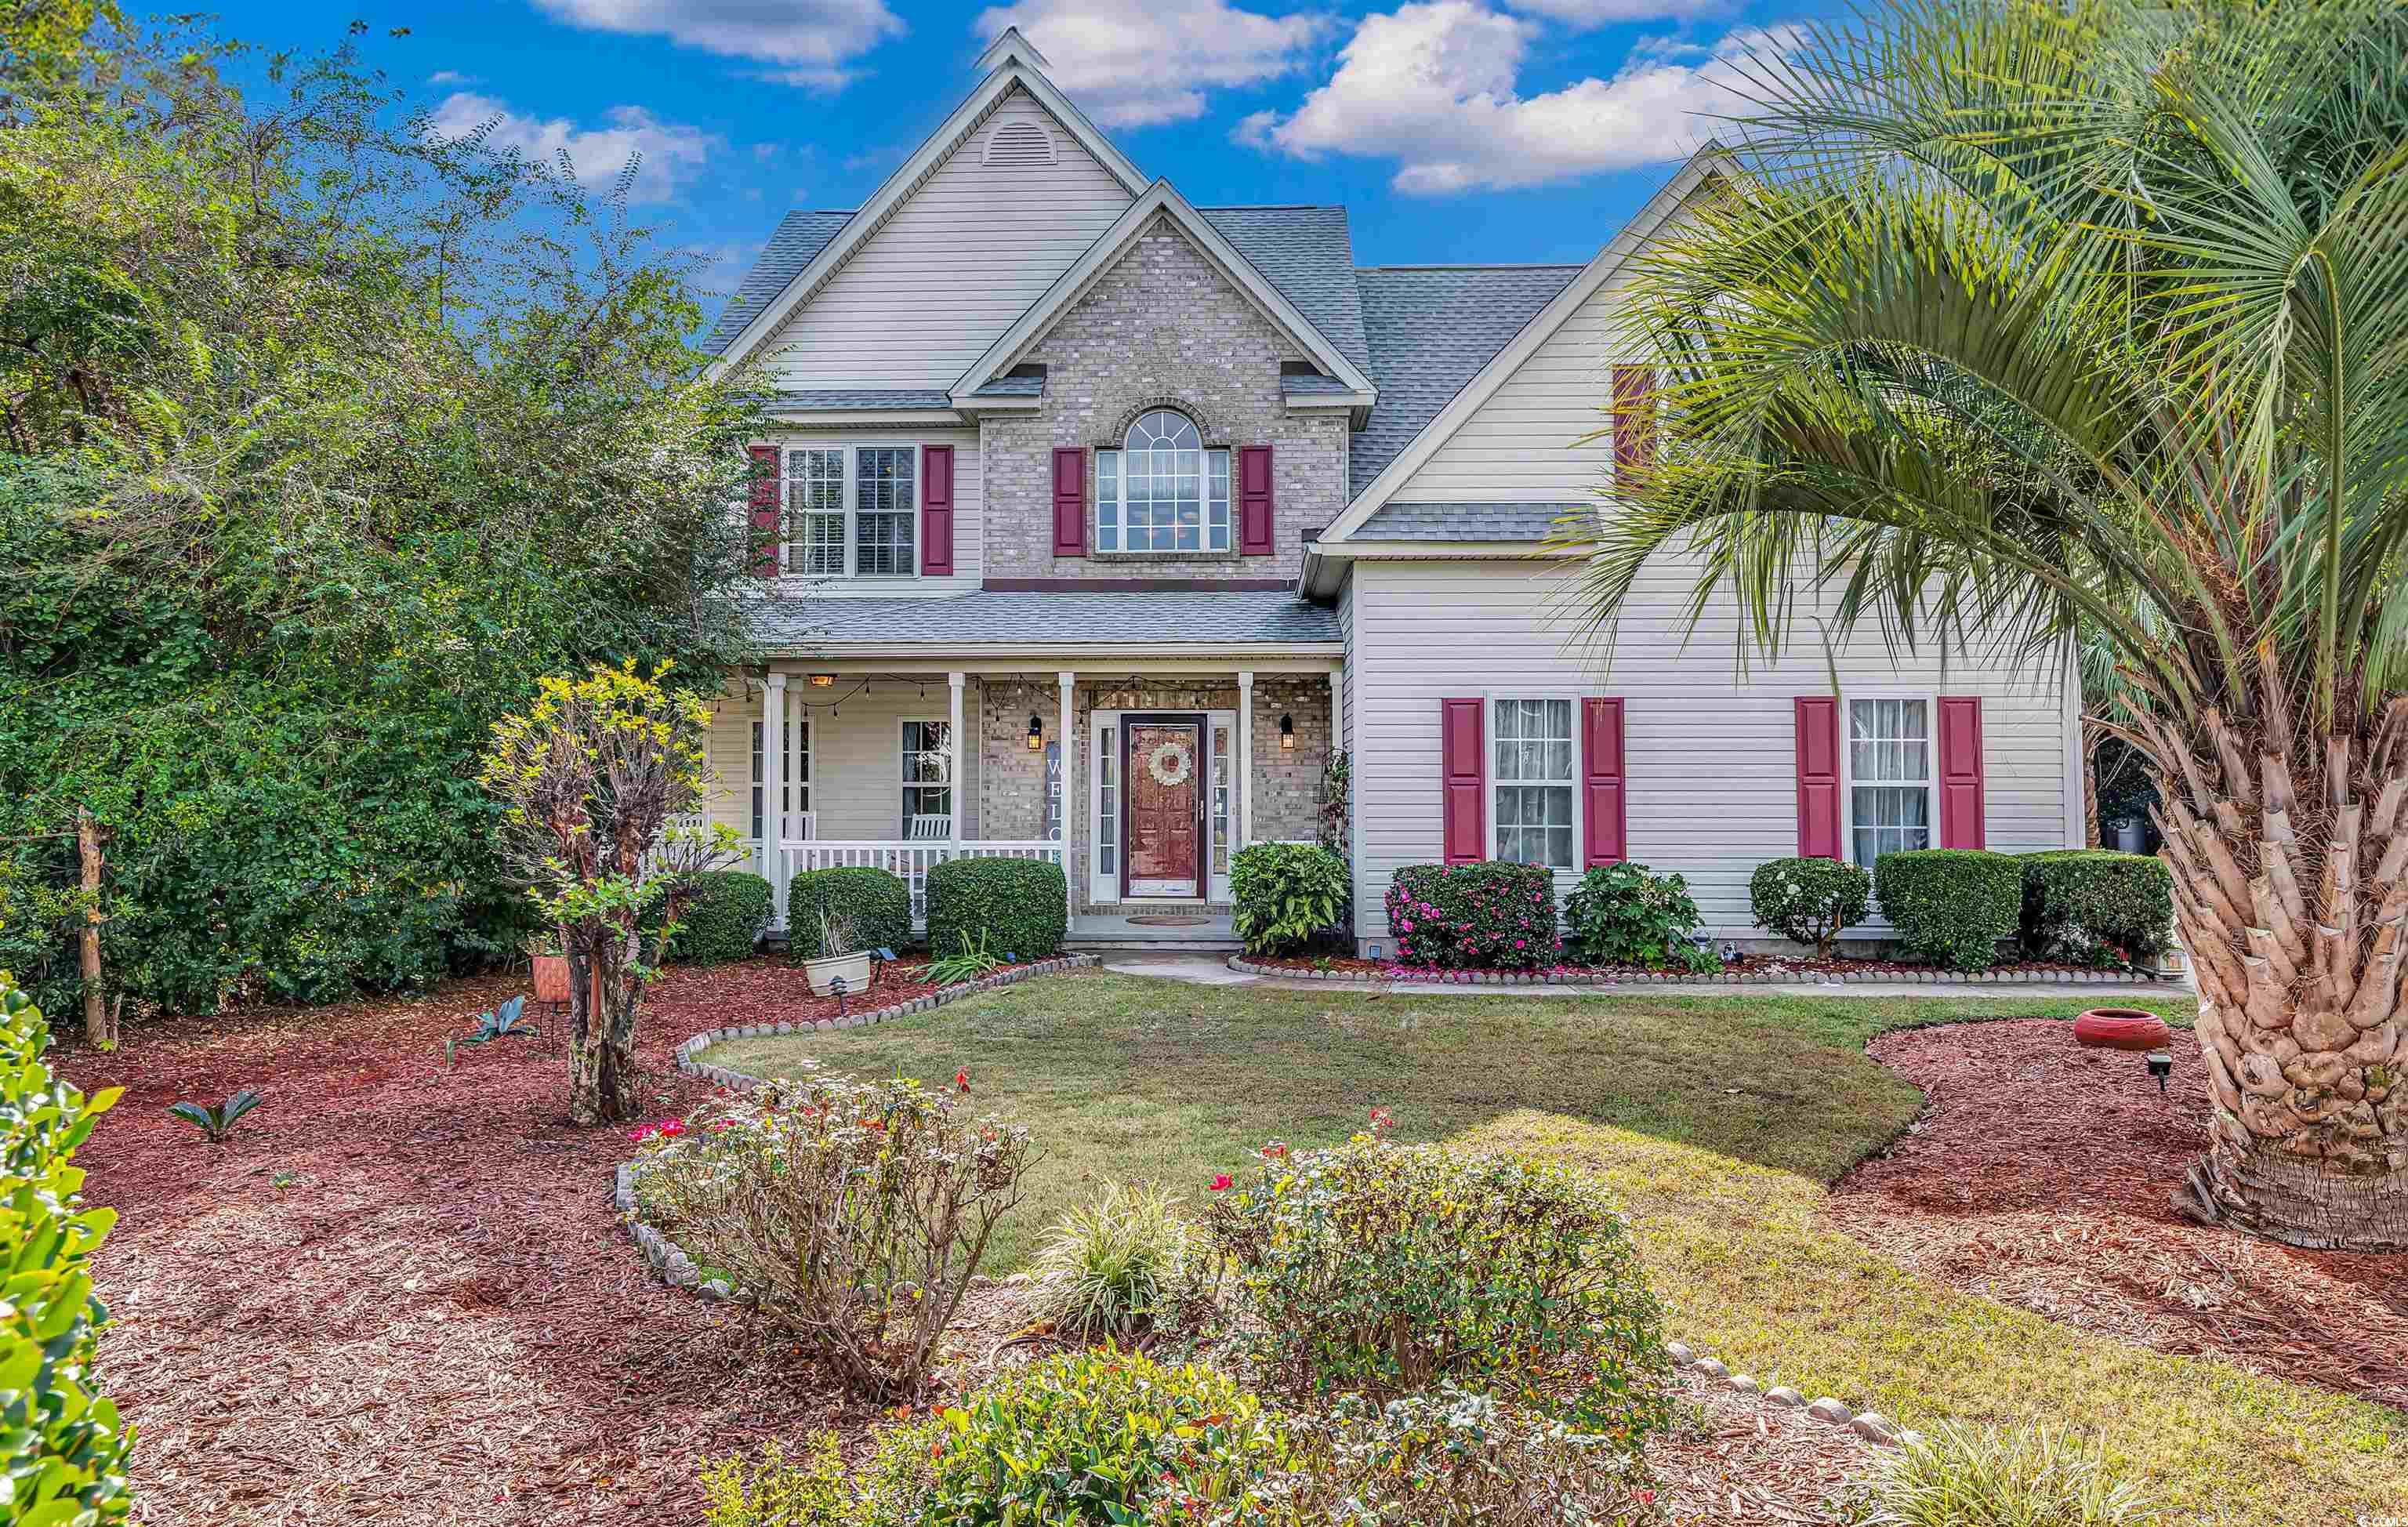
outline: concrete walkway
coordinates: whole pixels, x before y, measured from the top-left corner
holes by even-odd
[[[1486,998],[1572,999],[1586,996],[1648,996],[1656,997],[1781,995],[1828,998],[1875,997],[2085,999],[2157,998],[2189,994],[2188,985],[2172,983],[2106,984],[1963,982],[1959,983],[1887,982],[1708,983],[1675,985],[1650,983],[1509,987],[1408,982],[1359,983],[1267,978],[1231,970],[1223,959],[1190,955],[1133,953],[1105,957],[1103,969],[1120,973],[1212,986],[1259,985],[1272,989],[1339,993]]]

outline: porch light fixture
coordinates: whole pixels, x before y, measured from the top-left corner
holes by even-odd
[[[830,688],[834,686],[837,677],[834,673],[810,673],[807,679],[810,687],[819,688]]]
[[[1026,735],[1026,749],[1034,753],[1042,749],[1042,727],[1040,715],[1032,712],[1030,716]]]
[[[1293,717],[1291,713],[1283,713],[1280,720],[1280,747],[1284,750],[1293,750],[1296,745]]]

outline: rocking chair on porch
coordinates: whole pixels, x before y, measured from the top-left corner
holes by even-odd
[[[920,814],[908,817],[906,838],[912,842],[940,842],[949,840],[952,835],[952,817],[948,814]]]

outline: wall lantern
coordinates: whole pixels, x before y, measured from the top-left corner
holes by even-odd
[[[1280,722],[1280,747],[1284,750],[1293,750],[1296,745],[1293,717],[1291,713],[1283,713]]]
[[[1026,749],[1034,753],[1042,749],[1042,727],[1040,715],[1033,713],[1030,716],[1026,735]]]
[[[837,676],[833,673],[813,673],[809,675],[808,681],[810,687],[817,688],[829,688],[834,686]]]

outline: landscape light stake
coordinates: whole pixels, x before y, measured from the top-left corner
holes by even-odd
[[[2152,1050],[2144,1057],[2148,1074],[2156,1079],[2160,1088],[2161,1096],[2167,1095],[2169,1078],[2172,1064],[2172,1058],[2169,1050]]]

